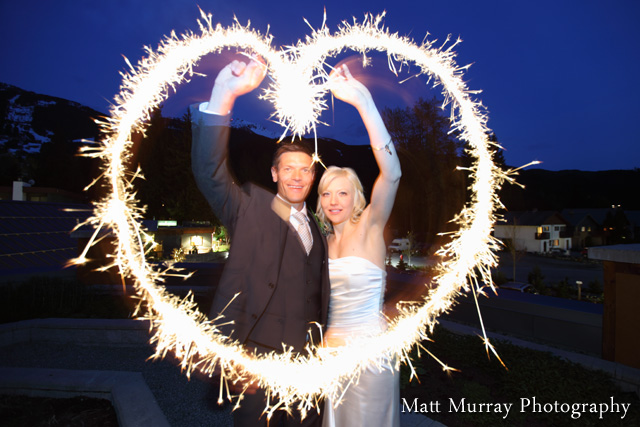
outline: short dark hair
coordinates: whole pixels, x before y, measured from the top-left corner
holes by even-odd
[[[286,153],[297,152],[301,152],[306,154],[313,158],[313,151],[307,143],[301,141],[299,142],[281,142],[280,145],[274,154],[272,162],[272,166],[277,170],[280,159],[282,155]],[[314,171],[315,169],[315,163],[314,165]]]

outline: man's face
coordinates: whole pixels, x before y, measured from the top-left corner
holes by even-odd
[[[281,197],[299,210],[302,206],[311,188],[314,178],[314,170],[312,166],[312,158],[308,154],[301,152],[289,152],[281,154],[277,169],[273,166],[271,170],[273,181],[277,183],[278,193]]]

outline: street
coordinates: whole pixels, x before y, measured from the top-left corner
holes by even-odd
[[[527,283],[529,274],[535,266],[539,267],[544,277],[543,282],[548,286],[554,285],[568,277],[568,282],[572,287],[576,285],[576,281],[581,281],[585,287],[590,283],[596,280],[600,283],[600,286],[604,286],[603,271],[602,263],[585,261],[585,262],[578,261],[567,258],[558,258],[528,253],[517,254],[515,262],[515,281]],[[513,257],[511,253],[507,252],[499,252],[499,265],[498,269],[510,280],[513,276]]]
[[[536,265],[541,269],[544,283],[548,286],[554,285],[568,277],[571,287],[576,286],[576,281],[582,281],[584,288],[596,279],[600,286],[604,285],[602,264],[595,262],[583,262],[565,258],[558,258],[528,253],[519,253],[516,257],[515,281],[528,283],[528,275]],[[498,252],[499,264],[497,269],[505,275],[507,279],[512,280],[513,274],[513,256],[508,252]],[[411,265],[415,267],[422,267],[426,265],[434,265],[438,259],[416,256],[411,256]],[[397,266],[400,254],[394,253],[391,257],[392,266]],[[408,264],[410,258],[405,256],[404,260]]]

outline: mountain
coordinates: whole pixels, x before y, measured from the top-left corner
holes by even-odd
[[[234,128],[240,129],[244,129],[255,134],[263,136],[268,138],[277,140],[281,137],[281,133],[274,132],[254,123],[244,120],[240,118],[233,118],[231,126]]]
[[[100,131],[95,121],[105,114],[69,100],[38,94],[0,82],[0,186],[9,186],[14,179],[34,180],[36,186],[47,186],[80,192],[99,172],[95,164],[89,164],[89,159],[76,157],[79,140],[100,140]],[[525,187],[505,184],[499,195],[503,203],[509,210],[551,209],[558,210],[569,207],[592,208],[604,208],[619,204],[625,209],[640,210],[640,199],[637,195],[640,184],[640,170],[618,170],[590,172],[576,170],[550,171],[540,169],[521,170],[516,180]],[[251,180],[274,189],[269,170],[272,154],[276,147],[279,135],[236,117],[233,121],[232,140],[230,154],[233,167],[240,181]],[[319,153],[324,164],[353,167],[362,180],[365,192],[369,193],[378,171],[369,147],[348,145],[332,139],[319,139]],[[156,131],[161,134],[173,134],[167,143],[186,153],[190,144],[179,146],[174,142],[180,138],[189,140],[190,136],[182,134],[190,128],[176,119],[166,119],[166,125]],[[409,187],[416,185],[405,174],[402,185]],[[186,176],[190,175],[190,166],[186,164],[173,169],[187,171]],[[166,171],[159,170],[158,174],[167,175]]]
[[[104,116],[104,114],[75,102],[55,97],[38,94],[6,84],[0,82],[0,144],[6,150],[16,154],[35,153],[39,152],[43,143],[51,142],[55,138],[68,141],[75,141],[83,139],[96,140],[100,132],[95,120]]]
[[[566,208],[609,208],[613,206],[619,206],[626,210],[640,210],[640,199],[638,195],[640,187],[640,169],[628,170],[611,170],[594,172],[575,170],[550,171],[541,169],[522,170],[515,180],[525,188],[514,185],[505,184],[500,193],[500,198],[509,210],[560,210]]]

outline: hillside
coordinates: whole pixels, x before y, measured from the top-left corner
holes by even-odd
[[[551,171],[540,169],[522,170],[516,181],[526,187],[523,189],[515,185],[507,185],[500,193],[501,198],[509,210],[559,210],[570,207],[591,208],[607,208],[620,205],[625,210],[640,210],[640,199],[638,193],[640,186],[640,170],[613,170],[592,172],[575,170]]]
[[[22,152],[29,153],[39,152],[43,143],[51,142],[55,138],[71,141],[83,139],[96,140],[99,135],[99,129],[94,120],[105,115],[104,114],[72,101],[26,91],[11,85],[0,83],[0,142],[5,149],[18,153]]]
[[[9,186],[14,179],[34,180],[37,186],[57,187],[72,191],[79,191],[93,179],[98,172],[96,165],[89,165],[87,160],[76,157],[79,140],[98,140],[100,136],[95,120],[104,114],[74,102],[31,92],[9,85],[0,83],[0,186]],[[640,186],[640,170],[616,170],[593,172],[575,170],[555,171],[531,169],[521,171],[516,180],[526,188],[507,184],[500,193],[501,199],[509,210],[580,208],[603,208],[619,204],[625,209],[640,210],[640,200],[637,196],[637,190]],[[271,156],[277,145],[276,141],[257,127],[241,120],[236,120],[237,126],[232,133],[231,160],[240,181],[251,180],[274,189],[269,171]],[[360,175],[366,192],[370,191],[378,171],[369,147],[347,145],[337,140],[319,140],[319,149],[323,162],[327,165],[350,166]],[[172,134],[172,141],[188,139],[188,128],[175,119],[166,119],[167,124],[155,132]],[[406,173],[403,185],[409,188],[417,184],[408,181]],[[191,168],[186,164],[180,168],[187,171]],[[182,150],[189,150],[188,141]]]

